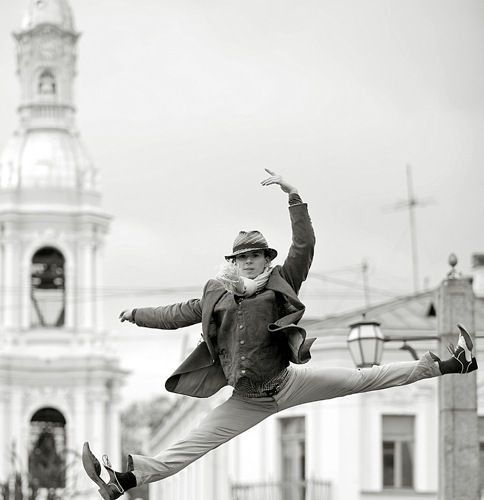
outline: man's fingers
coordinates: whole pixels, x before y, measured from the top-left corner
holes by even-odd
[[[273,184],[279,184],[281,181],[281,179],[277,177],[275,178],[270,178],[265,180],[260,183],[265,186]]]
[[[133,319],[129,317],[130,315],[130,311],[128,310],[124,310],[120,313],[119,318],[121,322],[130,321]]]
[[[265,171],[269,173],[269,174],[273,176],[277,174],[275,172],[270,170],[271,169],[265,168]]]

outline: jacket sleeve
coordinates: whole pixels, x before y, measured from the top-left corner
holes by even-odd
[[[137,308],[134,315],[135,322],[138,326],[168,330],[177,329],[183,327],[192,325],[201,322],[202,318],[202,308],[200,299],[192,299],[186,302],[178,303],[169,305],[156,307]]]
[[[307,278],[314,254],[315,236],[306,203],[300,203],[289,207],[290,216],[292,228],[292,243],[284,263],[281,268],[281,276],[286,280],[296,293],[298,293],[303,281]]]

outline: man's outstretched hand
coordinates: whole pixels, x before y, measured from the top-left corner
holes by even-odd
[[[269,169],[265,168],[265,171],[270,174],[270,177],[261,181],[261,185],[266,186],[270,185],[275,184],[279,185],[282,190],[286,193],[291,194],[296,194],[298,193],[297,189],[286,181],[282,176],[277,174]]]
[[[134,323],[134,320],[131,308],[130,310],[124,310],[120,313],[119,317],[121,322],[128,321],[132,323]]]

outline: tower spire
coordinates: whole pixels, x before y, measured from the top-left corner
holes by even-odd
[[[66,0],[29,0],[29,1],[22,23],[22,30],[30,30],[41,24],[47,24],[54,25],[63,30],[66,31],[74,32],[74,22],[71,8]]]
[[[80,34],[75,31],[72,12],[66,0],[30,0],[20,29],[13,34],[16,41],[17,61],[17,73],[20,85],[19,128],[0,157],[0,190],[39,189],[70,189],[82,193],[97,192],[97,172],[80,140],[76,127],[73,85],[76,74],[77,44]]]
[[[97,291],[101,283],[101,264],[103,240],[111,218],[100,208],[101,198],[97,184],[97,172],[81,142],[75,123],[75,111],[72,87],[75,74],[77,42],[80,35],[74,29],[72,13],[66,0],[30,0],[22,28],[13,35],[16,41],[18,76],[21,87],[21,98],[18,110],[19,126],[0,157],[0,327],[15,332],[37,326],[44,329],[59,328],[93,333],[101,328],[101,308]]]

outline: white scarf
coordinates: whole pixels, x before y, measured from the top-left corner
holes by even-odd
[[[273,267],[265,267],[263,272],[253,279],[242,277],[245,286],[244,293],[241,294],[242,296],[247,297],[260,292],[265,288],[270,277]]]
[[[222,283],[227,291],[236,295],[245,297],[249,297],[263,290],[266,286],[271,274],[273,268],[269,266],[265,267],[263,272],[253,279],[240,276],[240,272],[236,265],[230,264],[225,264],[215,278]]]

